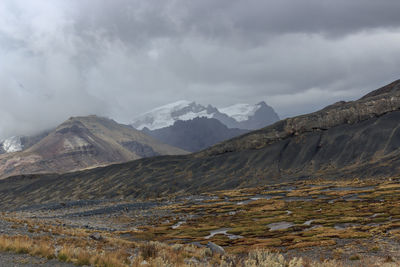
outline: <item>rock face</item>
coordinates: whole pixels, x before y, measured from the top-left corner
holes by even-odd
[[[53,172],[61,172],[70,171],[132,160],[147,157],[162,155],[174,155],[187,153],[185,151],[162,143],[128,126],[119,124],[112,120],[95,116],[89,116],[87,117],[77,117],[71,118],[52,131],[36,138],[21,138],[29,148],[21,152],[6,154],[0,156],[0,176],[5,176],[28,173]]]
[[[163,128],[152,131],[146,128],[142,131],[146,134],[162,142],[182,149],[187,151],[194,152],[202,150],[215,144],[221,142],[248,132],[248,130],[236,129],[230,129],[216,119],[210,119],[202,117],[204,118],[194,118],[193,120],[183,121],[176,121],[173,126]]]

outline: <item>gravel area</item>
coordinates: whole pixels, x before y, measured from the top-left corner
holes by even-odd
[[[45,267],[71,267],[76,265],[73,265],[75,264],[58,262],[57,260],[49,260],[41,258],[33,257],[29,255],[21,254],[17,254],[2,252],[0,252],[0,267],[34,267],[38,266]]]

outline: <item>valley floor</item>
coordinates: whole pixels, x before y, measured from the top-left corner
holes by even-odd
[[[400,266],[400,179],[383,180],[321,181],[289,183],[264,187],[222,191],[198,195],[140,201],[110,200],[86,200],[9,208],[2,213],[0,219],[0,250],[33,255],[82,265],[119,266],[159,265],[164,261],[169,261],[172,266],[229,266],[229,263],[250,266],[245,264],[251,257],[248,253],[269,251],[282,256],[288,261],[295,257],[300,258],[310,266],[323,262],[330,262],[320,266]],[[19,261],[11,257],[19,257],[23,262],[25,256],[2,253],[0,257],[1,261]],[[223,247],[225,256],[221,256],[220,248],[214,244]]]

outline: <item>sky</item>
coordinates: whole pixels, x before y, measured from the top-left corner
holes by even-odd
[[[183,99],[196,101],[201,104],[222,107],[238,103],[257,103],[263,100],[273,107],[282,118],[312,112],[340,100],[355,100],[370,91],[400,78],[400,1],[396,0],[301,0],[148,0],[0,0],[0,139],[10,136],[31,134],[53,127],[72,116],[95,114],[112,118],[123,123],[130,123],[135,116],[161,105]]]

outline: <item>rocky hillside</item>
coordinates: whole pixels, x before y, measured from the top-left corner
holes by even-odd
[[[353,125],[367,120],[376,118],[386,114],[400,109],[400,79],[392,83],[370,93],[356,101],[346,102],[338,102],[323,109],[317,112],[283,120],[280,121],[268,127],[250,133],[245,136],[232,140],[216,146],[203,153],[211,155],[234,151],[240,151],[248,149],[259,149],[290,137],[301,136],[308,133],[325,131],[338,126]]]
[[[0,177],[18,174],[45,172],[63,172],[93,167],[159,155],[174,155],[187,153],[185,151],[162,143],[128,126],[119,124],[112,120],[95,116],[89,116],[87,117],[77,117],[71,118],[59,126],[53,131],[45,134],[36,138],[21,138],[23,144],[25,144],[28,148],[20,152],[10,153],[0,155]]]
[[[248,130],[238,129],[232,129],[227,127],[216,119],[210,119],[202,117],[204,118],[195,118],[191,120],[183,121],[177,121],[171,126],[154,130],[152,131],[146,128],[142,131],[146,134],[149,135],[162,142],[182,149],[187,151],[194,152],[202,150],[215,144],[232,138],[248,132]]]
[[[131,162],[79,172],[60,175],[53,174],[36,176],[13,177],[0,182],[0,200],[11,203],[17,200],[23,202],[39,202],[60,201],[64,199],[119,197],[143,197],[165,195],[188,192],[192,193],[207,192],[213,190],[253,186],[290,181],[319,178],[334,179],[361,178],[365,177],[374,178],[400,176],[400,131],[399,127],[400,115],[400,81],[396,81],[363,97],[357,101],[337,103],[314,113],[284,120],[262,129],[232,139],[195,154],[178,156],[165,156],[142,159]]]

